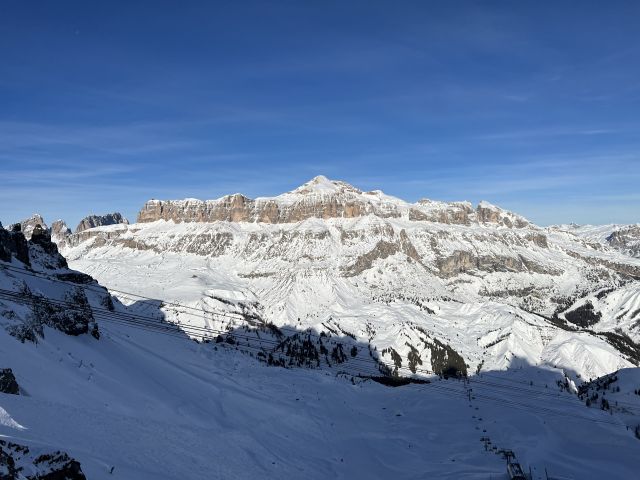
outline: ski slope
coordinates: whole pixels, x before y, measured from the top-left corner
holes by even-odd
[[[12,365],[24,395],[0,395],[3,412],[0,435],[19,443],[62,448],[79,460],[88,479],[106,479],[319,478],[497,478],[505,472],[502,458],[484,449],[479,437],[489,435],[496,446],[514,450],[522,464],[573,478],[634,478],[639,443],[625,427],[611,422],[611,416],[598,410],[588,409],[571,394],[552,387],[557,373],[541,369],[518,378],[518,372],[494,381],[509,387],[509,381],[539,376],[535,389],[546,382],[554,393],[570,402],[503,391],[499,398],[523,402],[526,406],[504,405],[481,396],[495,396],[496,388],[470,383],[477,397],[469,402],[463,382],[452,380],[395,388],[337,377],[332,372],[269,367],[235,350],[102,322],[100,341],[89,336],[71,337],[49,328],[39,344],[23,344],[0,331],[0,363]]]

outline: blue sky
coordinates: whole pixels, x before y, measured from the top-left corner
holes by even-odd
[[[379,189],[412,201],[424,197],[442,200],[487,200],[518,212],[541,224],[573,222],[584,223],[640,223],[640,1],[556,2],[293,1],[221,2],[112,1],[108,2],[8,0],[0,2],[0,220],[6,224],[40,211],[48,221],[62,217],[73,227],[85,214],[119,211],[131,218],[148,198],[212,198],[239,191],[249,196],[274,195],[291,189],[318,174],[350,182],[363,189]]]

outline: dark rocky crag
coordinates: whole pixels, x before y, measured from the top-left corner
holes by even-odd
[[[0,479],[7,480],[86,480],[86,477],[82,471],[80,463],[64,452],[58,451],[49,452],[23,445],[16,444],[5,440],[0,440]]]
[[[12,226],[11,230],[5,230],[4,228],[0,228],[0,261],[10,262],[12,257],[14,257],[20,262],[30,266],[29,249],[25,236],[21,231],[21,225],[16,225]]]
[[[8,394],[18,395],[20,393],[18,384],[11,368],[2,368],[0,371],[0,392]]]
[[[98,289],[95,294],[104,302],[111,297],[107,291],[100,292],[98,285],[91,277],[68,269],[67,261],[59,252],[56,244],[52,242],[49,231],[38,224],[33,227],[28,241],[21,231],[21,224],[16,224],[11,232],[0,227],[0,268],[3,262],[12,265],[7,269],[0,269],[2,277],[2,289],[6,291],[0,299],[0,324],[12,335],[22,341],[30,341],[35,342],[44,337],[44,327],[48,326],[69,335],[89,334],[99,339],[99,329],[86,293],[81,285],[94,284]],[[43,288],[40,281],[36,290],[32,288],[36,279],[44,277],[60,279],[66,283],[53,283],[55,294],[51,297],[39,292]],[[24,314],[24,306],[28,306],[28,313]]]

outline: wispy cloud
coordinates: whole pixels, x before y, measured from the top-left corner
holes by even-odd
[[[554,128],[525,129],[513,130],[475,135],[471,139],[493,141],[498,140],[529,139],[555,137],[586,136],[593,136],[615,134],[620,133],[625,131],[629,131],[628,128],[622,129],[600,128],[568,128],[565,126],[558,126]]]

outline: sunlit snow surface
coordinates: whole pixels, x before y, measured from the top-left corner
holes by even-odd
[[[326,324],[333,324],[382,350],[390,346],[406,359],[410,346],[420,346],[418,329],[422,329],[460,353],[473,371],[481,363],[489,369],[504,369],[513,364],[549,365],[588,380],[632,365],[605,340],[586,333],[566,333],[543,318],[517,307],[519,291],[529,288],[538,289],[541,308],[552,308],[544,303],[554,296],[571,294],[578,288],[598,289],[585,266],[563,252],[564,247],[615,262],[623,258],[616,252],[595,250],[575,240],[573,235],[560,232],[550,233],[551,247],[517,246],[528,233],[506,230],[415,222],[369,216],[355,219],[310,220],[288,225],[219,222],[215,224],[159,222],[129,226],[118,225],[93,229],[143,244],[144,250],[128,248],[118,244],[94,245],[92,239],[64,251],[72,268],[88,273],[105,286],[169,302],[183,303],[208,313],[228,308],[213,298],[259,303],[261,317],[277,325],[326,332]],[[445,232],[450,253],[463,249],[484,249],[487,255],[525,255],[552,269],[562,267],[562,274],[553,275],[525,272],[468,273],[447,280],[434,275],[431,270],[400,253],[379,259],[357,276],[345,277],[342,271],[377,245],[377,241],[402,230],[409,232],[425,263],[429,261],[429,235]],[[633,338],[640,338],[633,310],[618,322],[620,304],[613,304],[607,317],[592,328],[612,331],[623,326]],[[184,310],[178,315],[173,307],[163,308],[167,318],[202,327],[225,328],[213,315],[190,315]],[[233,240],[223,255],[214,254],[210,239],[227,234]],[[634,282],[625,287],[629,297],[640,296],[640,282]],[[345,244],[341,242],[342,231],[358,235],[357,241]],[[188,253],[191,244],[203,242],[203,254]],[[491,299],[480,293],[488,291],[513,293]],[[430,350],[419,349],[425,365],[430,365]],[[640,260],[628,258],[627,263],[640,265]],[[115,292],[125,304],[129,297]],[[498,233],[507,237],[496,241]],[[253,239],[267,237],[259,243]]]

